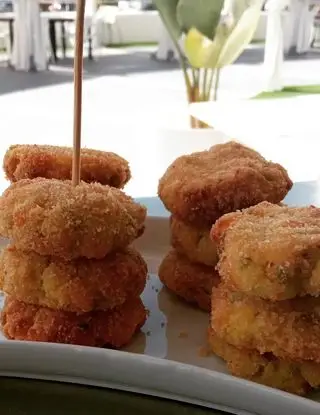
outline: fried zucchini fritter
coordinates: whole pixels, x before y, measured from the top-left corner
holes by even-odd
[[[7,297],[1,315],[1,323],[4,334],[8,339],[15,340],[33,341],[70,344],[97,347],[103,347],[120,348],[129,343],[134,335],[143,325],[146,319],[146,311],[140,298],[130,299],[120,307],[109,311],[97,311],[81,314],[61,311],[27,304],[23,302],[16,300],[11,297]]]
[[[46,145],[13,145],[7,151],[4,157],[3,166],[5,172],[8,179],[12,182],[24,179],[33,179],[39,177],[50,179],[67,180],[71,180],[72,170],[72,163],[73,149],[70,147],[65,147]],[[129,181],[131,175],[128,162],[126,160],[114,153],[83,148],[81,151],[81,180],[89,183],[96,182],[118,188],[123,188],[125,184]]]
[[[261,355],[257,351],[235,347],[220,339],[212,329],[209,329],[208,341],[213,352],[227,362],[227,366],[232,375],[243,378],[251,381],[299,395],[304,395],[312,390],[320,387],[320,364],[309,362],[297,362],[278,359],[270,353]]]
[[[211,326],[218,336],[228,343],[239,348],[254,349],[262,353],[271,353],[278,357],[286,360],[303,361],[312,361],[320,363],[320,299],[309,296],[276,302],[262,299],[257,297],[250,297],[242,293],[231,291],[221,284],[217,288],[213,288],[212,297]]]
[[[171,243],[178,253],[184,255],[192,262],[203,264],[209,266],[216,266],[218,259],[218,255],[216,245],[210,238],[210,228],[198,228],[185,223],[174,216],[171,216],[170,222],[171,228]]]
[[[82,182],[77,186],[72,186],[71,182],[52,179],[25,179],[12,184],[3,194],[0,199],[0,235],[11,239],[17,248],[26,251],[33,251],[41,255],[57,256],[69,260],[81,257],[101,259],[111,252],[126,247],[143,233],[146,214],[146,208],[135,201],[120,190],[107,186]]]
[[[172,249],[163,260],[159,268],[159,277],[162,282],[167,288],[186,301],[198,305],[198,307],[206,311],[210,311],[210,300],[212,287],[218,284],[219,280],[219,277],[214,268],[199,264],[190,263],[184,256],[180,255]]]
[[[211,237],[219,245],[220,257],[218,268],[221,277],[225,284],[232,289],[241,291],[248,294],[276,301],[293,298],[297,296],[312,295],[316,296],[320,295],[320,209],[311,206],[298,208],[274,205],[264,202],[241,212],[231,213],[220,218],[212,228]]]
[[[106,310],[121,306],[129,298],[138,297],[143,291],[146,283],[147,273],[147,265],[139,253],[131,248],[110,254],[100,260],[81,258],[71,261],[66,261],[55,257],[41,256],[33,252],[25,252],[18,250],[12,245],[2,250],[0,257],[0,290],[20,301],[53,309],[83,313],[95,310]]]
[[[159,182],[158,193],[160,198],[168,210],[185,222],[199,226],[211,226],[223,214],[251,206],[266,200],[273,203],[278,203],[284,198],[293,185],[286,171],[281,165],[266,161],[259,153],[236,142],[229,142],[214,146],[208,151],[204,151],[182,156],[175,160],[169,167]]]

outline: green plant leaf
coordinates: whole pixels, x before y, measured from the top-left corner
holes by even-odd
[[[177,8],[177,20],[181,29],[187,34],[192,28],[196,28],[200,32],[208,38],[212,40],[214,36],[217,26],[220,20],[221,11],[225,0],[179,0]]]
[[[192,28],[188,33],[185,39],[185,53],[191,66],[195,68],[215,69],[219,56],[221,50],[225,41],[229,34],[228,30],[224,24],[220,23],[217,28],[215,37],[213,41],[212,41],[206,37],[195,28]]]
[[[179,25],[176,12],[179,0],[153,0],[154,4],[159,12],[160,16],[170,35],[172,39],[176,42],[178,42],[182,33],[182,31]]]
[[[230,34],[225,43],[222,49],[217,63],[217,67],[221,68],[231,64],[238,58],[252,39],[258,25],[261,13],[262,0],[256,0],[252,5],[247,8],[242,15]]]

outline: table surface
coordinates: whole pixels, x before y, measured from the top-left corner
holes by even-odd
[[[157,11],[144,11],[138,10],[131,8],[120,9],[116,6],[101,6],[99,9],[100,13],[104,11],[106,13],[111,12],[119,16],[124,16],[128,15],[132,16],[151,15],[157,14]],[[47,11],[45,12],[41,12],[41,16],[46,19],[51,20],[56,20],[75,21],[76,15],[76,11]],[[7,21],[14,20],[15,16],[15,12],[4,12],[0,14],[0,21]],[[87,19],[92,19],[92,17],[89,13],[84,17]]]
[[[320,101],[319,96],[309,96],[290,98],[283,98],[275,100],[241,100],[200,103],[190,105],[190,114],[218,130],[223,131],[228,135],[254,148],[265,156],[284,165],[288,170],[293,179],[300,181],[319,178],[320,172],[317,159],[320,151],[320,128],[319,119],[317,114]]]
[[[315,94],[308,94],[310,95],[297,96],[289,98],[267,99],[237,99],[224,101],[195,103],[190,105],[190,114],[197,118],[218,129],[221,129],[227,133],[232,135],[237,134],[246,134],[251,130],[264,134],[268,134],[272,136],[291,135],[311,133],[320,135],[320,126],[318,116],[318,111],[320,100],[319,95]],[[232,122],[229,121],[232,116]]]
[[[71,21],[75,21],[76,17],[76,12],[74,11],[53,11],[51,12],[41,12],[41,17],[42,17],[49,20],[60,20]],[[14,20],[15,16],[15,12],[3,12],[5,13],[0,13],[0,21],[7,21]],[[88,15],[84,17],[87,19],[91,19],[91,16]]]

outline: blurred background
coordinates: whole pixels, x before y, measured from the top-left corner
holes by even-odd
[[[193,148],[207,146],[228,137],[236,138],[262,151],[264,155],[280,161],[293,170],[299,180],[318,178],[316,154],[318,155],[320,130],[318,115],[320,87],[320,17],[318,0],[211,0],[212,25],[209,35],[201,24],[193,30],[192,21],[180,27],[181,17],[172,16],[178,29],[176,38],[165,20],[166,12],[161,9],[161,0],[86,0],[84,68],[83,146],[115,150],[127,156],[135,166],[143,184],[134,192],[148,196],[156,187],[148,182],[160,174],[167,162],[167,154],[175,155]],[[0,157],[11,143],[44,143],[72,145],[73,92],[73,67],[75,32],[75,1],[0,0]],[[224,27],[223,51],[213,51],[211,55],[220,58],[205,62],[204,43],[214,48],[214,37]],[[153,172],[153,176],[145,174],[145,162]],[[4,188],[5,182],[3,177],[0,186]],[[204,10],[202,16],[208,16],[208,11]],[[179,4],[184,0],[171,0]],[[184,145],[193,142],[190,147]]]

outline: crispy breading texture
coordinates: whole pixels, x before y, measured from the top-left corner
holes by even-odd
[[[174,216],[171,216],[170,222],[171,228],[171,245],[175,248],[177,252],[185,256],[192,262],[198,263],[210,266],[216,266],[218,259],[216,244],[210,240],[210,228],[201,228],[192,226],[185,223]]]
[[[73,149],[70,147],[65,147],[46,145],[13,145],[7,151],[4,157],[3,167],[7,177],[12,183],[22,179],[33,179],[39,177],[51,179],[67,180],[71,180],[72,170],[72,163]],[[115,153],[83,148],[81,151],[81,180],[91,183],[96,182],[118,188],[123,188],[131,177],[129,165],[127,161]]]
[[[291,188],[293,184],[284,168],[278,164],[266,161],[262,156],[255,151],[235,142],[230,142],[214,146],[208,151],[203,151],[180,157],[171,164],[164,175],[159,181],[158,194],[168,210],[185,222],[202,226],[211,226],[223,214],[254,205],[265,200],[274,203],[280,202],[286,195]]]
[[[227,214],[218,220],[212,229],[211,234],[213,241],[219,244],[220,257],[218,269],[224,283],[229,287],[246,293],[275,301],[287,299],[308,294],[318,296],[320,292],[320,209],[311,206],[299,208],[275,205],[265,202],[241,212]]]
[[[0,289],[7,294],[18,300],[27,303],[60,310],[82,313],[98,310],[106,310],[121,306],[129,298],[138,297],[143,291],[146,283],[147,273],[147,265],[139,253],[131,248],[110,254],[104,258],[99,260],[81,258],[68,262],[56,257],[41,256],[33,252],[26,253],[11,246],[4,249],[0,255]]]
[[[237,348],[220,339],[212,329],[209,329],[208,338],[212,351],[221,358],[226,361],[227,366],[232,375],[256,382],[264,385],[300,395],[304,395],[314,389],[320,387],[320,364],[309,362],[297,362],[286,360],[281,360],[270,354],[261,355],[257,351]]]
[[[15,340],[33,341],[70,344],[97,347],[102,347],[121,348],[130,342],[133,336],[143,325],[146,319],[146,311],[140,298],[130,299],[120,307],[109,311],[97,311],[89,313],[81,314],[60,311],[42,307],[27,304],[14,299],[7,296],[1,316],[1,323],[4,334],[8,339]]]
[[[258,350],[261,354],[269,352],[280,358],[297,361],[304,360],[310,360],[320,363],[320,298],[310,297],[298,298],[277,302],[273,302],[256,297],[249,297],[239,292],[230,291],[221,284],[218,288],[213,288],[212,297],[211,326],[220,338],[237,347]]]
[[[133,199],[117,189],[95,183],[89,184],[82,182],[76,187],[69,181],[42,179],[27,180],[26,179],[13,184],[5,191],[0,199],[0,234],[5,237],[11,238],[18,249],[35,252],[41,255],[49,255],[61,257],[67,260],[83,257],[99,259],[105,257],[108,253],[125,247],[143,233],[146,214],[146,208],[137,203]]]
[[[163,260],[159,268],[159,277],[162,282],[167,288],[186,301],[195,304],[200,308],[206,311],[210,311],[210,299],[212,287],[217,285],[219,281],[219,277],[214,268],[199,264],[190,263],[187,259],[172,249]]]

